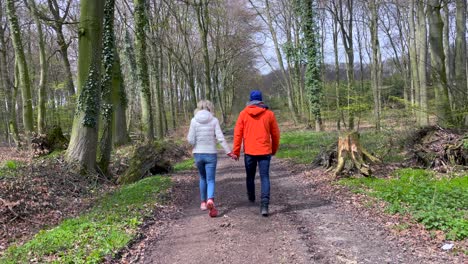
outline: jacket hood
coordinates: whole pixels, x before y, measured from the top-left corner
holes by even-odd
[[[199,123],[204,124],[208,123],[213,119],[213,115],[209,111],[205,110],[201,110],[197,112],[194,117],[195,121],[197,121]]]
[[[245,109],[248,114],[252,116],[258,116],[264,113],[267,109],[267,108],[260,107],[256,105],[250,105],[245,108],[247,109]]]

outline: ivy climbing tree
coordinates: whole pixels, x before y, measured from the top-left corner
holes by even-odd
[[[306,58],[307,59],[305,77],[305,85],[306,95],[310,104],[309,109],[315,121],[315,127],[316,131],[320,131],[323,129],[322,124],[320,101],[322,94],[322,83],[320,71],[321,64],[320,47],[320,37],[318,33],[317,24],[314,11],[315,7],[313,0],[303,0],[303,28],[305,48]]]
[[[98,160],[99,167],[103,173],[107,174],[108,167],[110,160],[110,156],[112,148],[112,136],[113,128],[112,130],[113,109],[111,92],[112,90],[112,84],[113,68],[115,61],[115,47],[114,24],[114,18],[115,0],[105,0],[104,15],[104,20],[103,25],[104,29],[103,38],[102,61],[104,70],[101,82],[101,100],[102,98],[101,110],[103,122],[102,136],[100,142],[100,150]]]
[[[102,46],[102,28],[104,9],[104,0],[82,0],[80,3],[80,14],[78,49],[78,76],[77,80],[78,92],[78,101],[72,129],[70,142],[66,155],[68,161],[77,162],[81,168],[92,172],[96,166],[96,155],[97,147],[100,94],[101,87],[100,82],[101,54]]]
[[[136,58],[138,82],[140,87],[140,92],[142,112],[142,129],[145,134],[145,140],[152,140],[154,136],[153,116],[151,104],[151,93],[149,80],[147,56],[146,52],[147,48],[145,30],[148,25],[148,18],[145,10],[146,6],[146,0],[134,0],[134,6],[135,10],[134,14],[135,24],[135,31],[136,39],[135,37]]]

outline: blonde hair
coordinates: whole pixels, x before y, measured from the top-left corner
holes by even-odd
[[[201,110],[206,110],[214,114],[214,107],[212,102],[208,100],[201,100],[197,103],[197,107],[194,112],[196,113]]]

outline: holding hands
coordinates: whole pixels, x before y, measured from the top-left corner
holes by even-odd
[[[239,157],[233,153],[231,152],[227,153],[227,155],[232,159],[238,161],[239,159]]]

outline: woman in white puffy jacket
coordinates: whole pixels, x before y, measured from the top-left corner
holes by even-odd
[[[187,137],[188,142],[193,146],[193,152],[195,161],[200,177],[199,183],[201,203],[200,210],[209,210],[209,214],[211,217],[215,217],[219,214],[214,203],[216,166],[217,164],[217,142],[219,142],[228,156],[234,159],[237,158],[231,151],[224,137],[217,118],[213,114],[214,106],[209,100],[202,100],[197,104],[197,108],[195,111],[195,115],[192,119]]]

